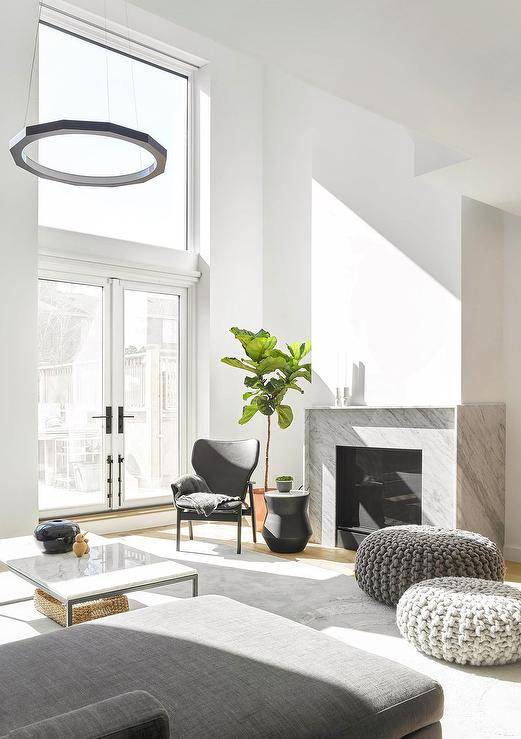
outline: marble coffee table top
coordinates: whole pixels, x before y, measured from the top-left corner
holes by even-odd
[[[32,536],[0,540],[0,561],[12,571],[62,601],[92,595],[98,595],[141,585],[145,586],[175,579],[186,579],[197,574],[196,570],[173,561],[136,548],[114,539],[108,539],[91,534],[89,537],[90,553],[78,559],[73,552],[62,554],[46,554],[40,550]]]

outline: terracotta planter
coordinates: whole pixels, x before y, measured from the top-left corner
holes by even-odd
[[[265,489],[263,488],[254,488],[254,504],[256,519],[256,532],[262,532],[263,527],[267,512],[266,504],[264,496]],[[268,488],[268,490],[275,490],[275,488]]]

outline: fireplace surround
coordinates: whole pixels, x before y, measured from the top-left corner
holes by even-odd
[[[446,407],[320,407],[306,409],[305,432],[305,486],[310,494],[310,517],[313,530],[313,541],[328,546],[347,546],[337,541],[337,446],[383,449],[417,450],[421,452],[421,522],[449,528],[460,528],[483,534],[502,547],[504,543],[505,467],[505,405],[492,404],[468,404]]]

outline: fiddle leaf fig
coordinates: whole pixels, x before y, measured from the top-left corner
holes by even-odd
[[[268,486],[269,453],[271,424],[271,416],[276,414],[279,427],[286,430],[293,422],[293,412],[290,406],[282,403],[289,390],[293,390],[302,394],[304,391],[298,383],[303,380],[312,382],[311,363],[301,361],[311,352],[311,341],[295,342],[291,344],[286,344],[287,352],[277,347],[277,338],[264,329],[255,332],[233,326],[230,331],[239,342],[246,356],[240,358],[224,357],[221,361],[230,366],[243,370],[246,374],[244,384],[248,390],[243,395],[243,401],[250,400],[249,404],[244,407],[239,423],[243,425],[247,423],[259,412],[267,418],[267,433],[265,476],[264,485]]]

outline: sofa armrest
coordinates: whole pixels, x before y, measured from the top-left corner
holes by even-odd
[[[6,735],[5,739],[70,739],[70,737],[80,737],[84,739],[102,739],[106,737],[113,739],[166,739],[169,735],[169,720],[165,709],[155,698],[145,691],[132,691],[59,715],[15,729]]]

